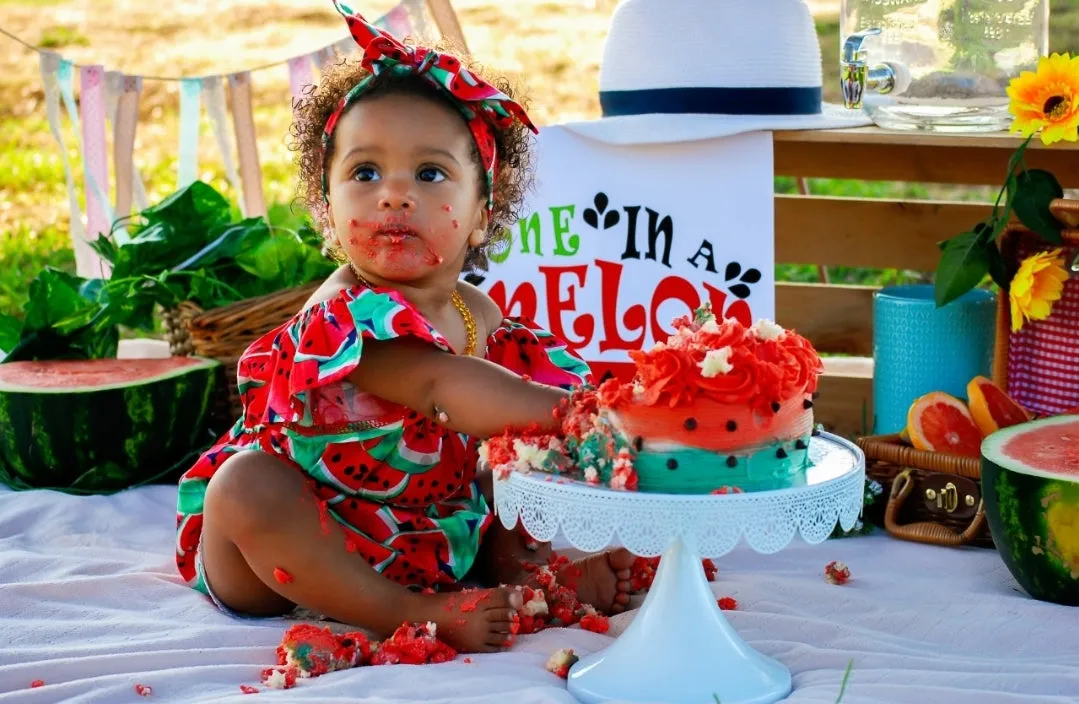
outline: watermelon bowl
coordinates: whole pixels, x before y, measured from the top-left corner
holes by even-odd
[[[1005,564],[1022,589],[1035,599],[1066,605],[1079,605],[1079,415],[1059,415],[1035,420],[999,430],[986,437],[981,447],[982,487],[985,511],[992,537]]]
[[[46,488],[81,494],[108,493],[156,481],[168,481],[214,441],[209,428],[212,404],[222,368],[220,361],[207,358],[179,356],[155,359],[115,359],[22,361],[0,364],[0,481],[16,489]]]

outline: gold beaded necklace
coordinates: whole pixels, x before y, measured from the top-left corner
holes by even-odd
[[[454,290],[451,295],[451,301],[461,316],[465,326],[466,334],[466,345],[463,354],[466,356],[472,356],[476,350],[477,332],[477,328],[474,317],[464,300],[457,290]],[[360,283],[370,289],[376,288],[359,273],[354,264],[350,263],[350,267]]]

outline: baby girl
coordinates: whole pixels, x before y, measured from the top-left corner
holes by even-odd
[[[490,652],[506,647],[518,591],[506,585],[524,584],[551,552],[518,530],[508,531],[492,516],[492,478],[477,465],[478,444],[512,426],[559,432],[557,410],[575,386],[591,383],[588,366],[562,342],[527,320],[506,319],[491,298],[461,280],[463,272],[486,268],[486,254],[515,220],[530,177],[531,122],[505,79],[491,83],[452,54],[406,46],[336,2],[364,56],[332,66],[296,108],[295,138],[303,193],[342,266],[291,320],[252,343],[237,364],[244,415],[182,478],[179,485],[177,560],[182,577],[228,613],[250,617],[283,615],[300,606],[385,637],[404,622],[435,622],[439,637],[462,652]],[[580,600],[610,614],[628,603],[630,553],[618,550],[572,562],[560,577],[574,582]],[[483,589],[463,598],[463,587]]]

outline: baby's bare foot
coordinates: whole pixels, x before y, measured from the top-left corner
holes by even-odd
[[[624,611],[629,602],[630,582],[630,568],[634,560],[633,555],[623,548],[614,550],[580,559],[560,568],[557,574],[558,582],[574,589],[580,601],[591,605],[601,612],[607,614],[615,614]]]
[[[495,589],[472,590],[424,596],[418,620],[431,621],[436,624],[438,637],[461,653],[483,653],[500,651],[511,642],[511,623],[521,601],[520,593],[511,588],[493,588]]]

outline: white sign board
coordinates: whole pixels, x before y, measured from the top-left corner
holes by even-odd
[[[658,145],[613,146],[592,141],[559,126],[544,127],[538,136],[536,187],[522,211],[525,215],[510,231],[510,246],[494,253],[488,273],[467,277],[499,303],[506,315],[528,317],[563,339],[592,366],[598,377],[610,370],[618,376],[627,371],[628,351],[650,347],[670,335],[670,321],[709,300],[716,314],[737,318],[748,325],[761,318],[774,319],[774,243],[772,134],[759,132],[704,141]]]

